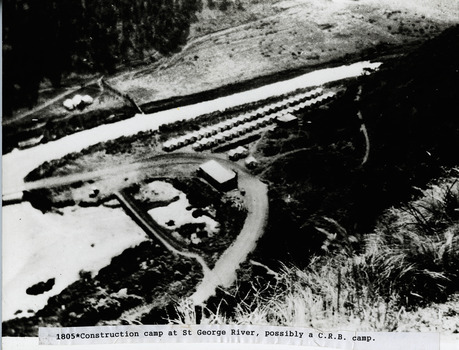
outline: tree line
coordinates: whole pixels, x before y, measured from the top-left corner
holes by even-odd
[[[40,82],[46,77],[56,87],[60,85],[62,77],[71,73],[92,73],[96,72],[113,73],[119,65],[136,60],[145,60],[153,50],[166,54],[173,52],[185,43],[191,23],[196,19],[196,12],[202,9],[201,0],[111,0],[103,1],[71,0],[43,0],[39,1],[25,0],[8,0],[4,2],[3,37],[4,115],[8,115],[18,107],[32,107],[37,101]]]

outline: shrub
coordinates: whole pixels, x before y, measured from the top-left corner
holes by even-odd
[[[266,273],[260,277],[248,269],[250,277],[241,276],[238,286],[207,305],[213,305],[202,312],[203,322],[210,324],[225,323],[317,327],[330,327],[335,328],[357,324],[361,330],[367,329],[383,331],[395,331],[403,325],[418,323],[414,311],[420,306],[426,306],[434,302],[444,302],[448,296],[458,291],[459,267],[459,255],[458,248],[459,227],[458,218],[451,215],[457,214],[459,194],[458,181],[444,180],[422,192],[422,197],[397,209],[392,208],[383,215],[374,231],[366,237],[360,253],[353,249],[354,241],[335,220],[323,218],[330,224],[327,231],[328,246],[335,249],[327,249],[327,254],[313,257],[307,267],[302,269],[292,265],[282,265],[278,272],[269,271],[275,278],[268,278]],[[178,322],[194,320],[199,316],[186,300],[177,305]],[[332,225],[341,233],[335,239],[330,234]]]

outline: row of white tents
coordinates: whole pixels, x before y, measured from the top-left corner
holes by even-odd
[[[224,131],[213,136],[204,138],[195,142],[192,146],[194,150],[198,151],[210,148],[243,135],[254,130],[258,129],[271,123],[277,118],[273,113],[272,115],[266,116],[253,121],[248,122],[237,126],[229,130]]]
[[[204,127],[196,131],[165,141],[162,148],[166,151],[171,151],[192,144],[193,149],[197,151],[207,149],[255,130],[275,122],[278,117],[288,113],[293,113],[305,108],[319,104],[329,100],[335,96],[335,93],[331,91],[323,94],[323,88],[316,88],[316,89],[287,98],[282,101],[270,104],[249,113],[243,114],[210,126]]]

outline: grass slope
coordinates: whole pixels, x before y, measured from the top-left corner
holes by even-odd
[[[142,66],[120,68],[120,72],[107,77],[108,81],[123,94],[129,94],[146,111],[170,108],[211,98],[217,95],[228,94],[300,74],[325,65],[336,65],[366,58],[406,52],[439,33],[457,21],[458,9],[448,2],[415,0],[399,3],[392,0],[326,1],[319,0],[299,1],[269,1],[241,0],[235,2],[223,1],[202,1],[202,9],[196,13],[196,21],[192,22],[186,43],[180,52],[170,55],[155,55],[155,63],[150,63],[149,55]],[[94,83],[90,86],[95,102],[90,110],[67,112],[62,105],[64,98],[19,120],[10,123],[5,130],[4,152],[10,152],[20,142],[44,136],[42,143],[80,130],[130,117],[136,112],[118,98],[98,89]],[[58,92],[73,89],[74,93],[87,93],[84,81],[78,81],[73,75]],[[45,104],[53,96],[60,95],[47,83],[43,83],[39,98],[40,103]],[[20,110],[19,115],[28,111]],[[88,81],[96,77],[90,76]]]
[[[451,167],[457,165],[458,158],[454,150],[459,149],[459,125],[456,116],[459,112],[456,102],[458,74],[458,40],[459,27],[455,26],[404,59],[392,61],[375,74],[349,84],[346,93],[327,109],[306,112],[298,128],[289,131],[281,130],[272,132],[260,143],[257,156],[261,163],[261,175],[270,185],[270,212],[279,214],[270,216],[270,227],[260,247],[260,256],[293,261],[300,264],[307,263],[307,256],[320,248],[324,235],[321,229],[336,230],[336,225],[326,219],[333,219],[348,232],[358,236],[371,230],[381,212],[389,207],[408,200],[417,193],[414,187],[423,187],[431,180],[442,175],[442,166]],[[362,164],[366,149],[363,135],[360,129],[363,124],[368,132],[370,148],[368,160]],[[277,232],[285,232],[286,239],[278,243]],[[307,237],[307,244],[297,245],[298,237]],[[363,119],[358,118],[359,112]]]
[[[247,263],[239,278],[238,285],[214,298],[199,318],[193,308],[185,301],[178,303],[176,323],[200,323],[210,324],[223,323],[312,327],[319,329],[352,329],[378,331],[429,331],[453,333],[457,330],[457,309],[459,305],[458,283],[459,279],[459,255],[457,249],[459,242],[459,169],[455,168],[448,179],[443,179],[422,192],[418,199],[411,201],[400,207],[387,210],[381,218],[373,232],[367,235],[358,250],[333,232],[328,232],[328,238],[323,244],[323,249],[334,247],[329,253],[314,256],[306,268],[299,268],[293,264],[283,265],[276,271],[268,269],[260,271],[260,263]]]
[[[372,330],[410,330],[452,332],[458,328],[455,320],[458,303],[459,259],[458,250],[459,216],[458,159],[455,150],[459,149],[459,123],[457,119],[459,25],[448,30],[404,59],[393,62],[375,74],[358,80],[334,106],[306,114],[297,129],[274,131],[259,146],[259,156],[264,168],[260,174],[270,183],[270,221],[268,230],[252,258],[271,266],[262,268],[263,264],[248,264],[241,270],[238,286],[212,299],[203,313],[204,322],[222,322],[285,325],[302,325],[323,328],[349,327]],[[359,128],[362,122],[368,130],[370,145],[369,159],[363,163],[364,143]],[[178,322],[194,318],[185,302],[178,307]],[[277,154],[274,163],[268,159]],[[275,265],[276,258],[284,263]]]

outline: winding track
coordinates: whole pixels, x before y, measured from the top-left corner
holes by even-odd
[[[153,170],[156,176],[168,176],[167,165],[174,166],[178,164],[196,166],[210,159],[216,160],[228,168],[238,173],[238,186],[240,190],[245,192],[244,203],[249,212],[240,232],[236,239],[223,253],[215,264],[213,269],[209,268],[202,257],[195,253],[180,250],[173,246],[166,240],[155,235],[165,247],[173,253],[195,259],[203,268],[204,279],[198,284],[195,292],[190,298],[194,305],[201,305],[216,292],[218,287],[229,287],[236,278],[236,272],[240,264],[245,261],[248,255],[256,246],[257,241],[263,235],[268,216],[268,195],[267,186],[258,179],[246,172],[244,168],[233,162],[217,157],[188,153],[175,153],[156,156],[147,159],[143,162],[120,166],[93,172],[69,175],[62,177],[54,177],[24,184],[23,190],[28,190],[61,186],[81,181],[95,180],[112,175],[125,174],[143,169]],[[131,212],[135,213],[135,208],[130,208]],[[130,206],[124,200],[123,205]],[[143,221],[141,217],[137,215],[137,219]]]
[[[67,136],[61,139],[21,151],[16,150],[2,157],[3,167],[2,191],[4,197],[35,188],[50,187],[107,176],[116,170],[117,174],[153,167],[159,161],[170,161],[174,157],[175,164],[182,157],[182,161],[190,161],[194,158],[203,161],[203,156],[193,155],[181,155],[154,157],[140,164],[133,164],[90,173],[57,178],[50,178],[33,183],[24,183],[24,177],[35,168],[44,162],[59,158],[71,152],[78,152],[90,145],[147,130],[157,130],[160,125],[186,119],[192,119],[202,114],[260,100],[273,96],[278,96],[302,88],[320,85],[330,82],[362,74],[365,68],[377,68],[381,63],[359,62],[351,65],[319,70],[288,80],[266,85],[262,87],[212,100],[148,115],[139,115],[116,123],[104,125]],[[204,278],[191,298],[195,305],[201,304],[214,293],[217,286],[229,286],[235,278],[235,271],[239,265],[255,247],[257,239],[262,235],[268,214],[267,187],[257,179],[252,177],[233,163],[223,160],[218,160],[238,172],[239,176],[239,187],[246,191],[245,200],[249,213],[242,230],[235,242],[223,253],[213,269],[205,274]]]

